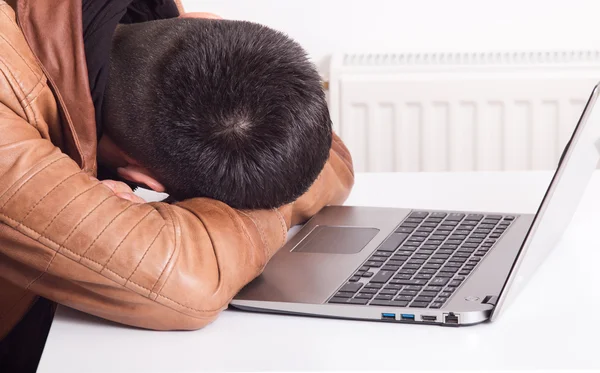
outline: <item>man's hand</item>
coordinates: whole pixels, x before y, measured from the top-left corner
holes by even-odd
[[[142,198],[136,195],[130,187],[126,184],[122,182],[113,180],[102,180],[100,182],[111,190],[119,197],[130,201],[134,203],[145,203],[146,201]],[[94,177],[89,177],[94,180],[99,180]]]

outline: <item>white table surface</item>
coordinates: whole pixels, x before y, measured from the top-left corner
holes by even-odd
[[[48,337],[38,373],[97,372],[179,372],[285,370],[404,370],[539,369],[600,368],[599,346],[600,278],[600,174],[594,176],[570,227],[559,244],[521,294],[497,322],[459,328],[340,320],[252,313],[233,310],[224,311],[216,322],[201,330],[190,332],[156,332],[125,327],[60,306]],[[534,212],[551,177],[550,173],[541,172],[506,173],[358,174],[353,192],[346,204],[357,205],[477,210],[505,212]]]

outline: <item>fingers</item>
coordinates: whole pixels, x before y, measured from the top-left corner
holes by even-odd
[[[102,184],[113,192],[120,198],[128,200],[134,203],[147,203],[144,199],[135,194],[131,188],[126,184],[122,182],[113,180],[102,180],[101,183]],[[90,179],[96,181],[99,180],[90,175]]]
[[[121,193],[116,193],[117,196],[123,199],[125,199],[130,201],[134,203],[145,203],[146,201],[140,197],[134,194],[135,193],[119,192]]]
[[[221,19],[223,18],[215,14],[206,12],[187,12],[189,13],[184,13],[180,15],[180,18],[198,18],[217,19]]]

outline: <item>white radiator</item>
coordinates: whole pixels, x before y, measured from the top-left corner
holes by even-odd
[[[600,51],[536,52],[340,54],[333,56],[330,67],[329,100],[334,128],[350,149],[358,172],[420,171],[460,171],[533,170],[554,168],[591,91],[600,78]]]

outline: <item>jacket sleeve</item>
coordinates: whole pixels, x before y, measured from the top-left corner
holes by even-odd
[[[271,210],[239,211],[217,201],[203,198],[187,200],[176,204],[156,203],[135,204],[117,197],[102,184],[89,178],[74,162],[42,135],[40,118],[16,101],[0,103],[0,277],[23,288],[64,305],[119,323],[159,330],[198,329],[213,321],[242,287],[259,275],[270,258],[285,241],[289,227],[305,220],[325,205],[344,202],[353,184],[352,163],[347,150],[335,135],[329,160],[316,182],[296,203]]]

